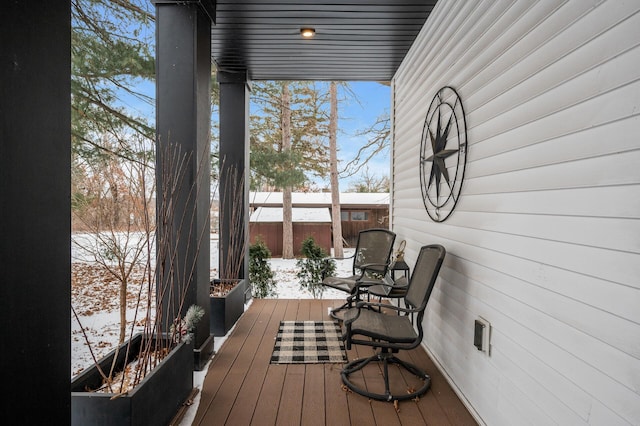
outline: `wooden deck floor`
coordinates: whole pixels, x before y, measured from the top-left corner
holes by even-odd
[[[329,320],[328,308],[339,305],[341,301],[321,300],[299,300],[255,299],[240,320],[211,362],[203,386],[200,403],[192,425],[406,425],[473,425],[477,424],[422,348],[407,352],[402,356],[424,369],[432,377],[431,389],[418,401],[400,401],[397,412],[392,403],[369,400],[361,395],[343,391],[340,376],[341,364],[303,364],[271,365],[270,359],[280,320]],[[379,369],[371,365],[365,368],[364,379],[369,383],[380,378]],[[347,352],[349,360],[372,353],[372,348],[359,347]],[[407,382],[418,379],[409,376]],[[400,378],[402,382],[405,390],[408,385]]]

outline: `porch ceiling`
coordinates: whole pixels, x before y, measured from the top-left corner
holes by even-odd
[[[319,1],[309,0],[216,0],[215,24],[212,27],[212,58],[217,70],[231,72],[247,72],[251,80],[305,80],[390,81],[438,0],[346,0],[342,1],[330,0]],[[300,28],[313,27],[317,33],[313,39],[303,39],[300,35]]]

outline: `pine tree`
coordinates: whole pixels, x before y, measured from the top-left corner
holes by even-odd
[[[254,87],[254,104],[260,108],[250,119],[252,188],[266,190],[276,189],[283,191],[283,258],[293,258],[293,248],[291,195],[292,191],[304,188],[311,175],[323,176],[328,168],[327,148],[324,142],[323,124],[327,118],[323,109],[323,99],[315,85],[308,82],[289,82],[280,81],[256,83]]]
[[[72,148],[74,153],[87,162],[112,149],[120,156],[133,158],[132,149],[124,135],[138,135],[152,141],[155,136],[155,130],[148,117],[138,116],[135,111],[125,108],[125,99],[135,98],[152,106],[154,100],[135,88],[140,82],[153,80],[155,74],[154,47],[154,17],[148,9],[151,5],[143,0],[133,0],[125,2],[114,0],[72,0],[72,59],[71,66]],[[118,140],[119,144],[112,148],[105,147],[100,141],[105,134]]]
[[[324,110],[326,101],[320,88],[310,82],[299,82],[265,81],[263,82],[254,82],[252,90],[252,105],[256,110],[252,112],[250,119],[251,174],[251,188],[255,190],[280,190],[289,184],[295,190],[303,189],[314,176],[325,177],[328,170],[328,149],[325,142],[327,136],[326,127],[327,116]],[[289,105],[291,116],[291,149],[286,153],[282,146],[282,117],[284,110],[282,99],[283,88],[285,84],[289,87],[290,98]]]

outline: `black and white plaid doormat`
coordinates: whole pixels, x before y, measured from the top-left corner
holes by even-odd
[[[270,363],[277,364],[318,363],[346,363],[347,359],[339,325],[332,321],[281,321]]]

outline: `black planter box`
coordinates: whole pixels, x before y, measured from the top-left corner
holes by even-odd
[[[175,348],[129,393],[112,399],[115,394],[107,393],[86,392],[85,389],[94,389],[100,386],[102,379],[95,365],[76,376],[71,383],[71,411],[72,425],[106,425],[127,425],[136,426],[167,425],[188,398],[193,388],[193,345],[182,342]],[[115,356],[115,349],[98,363],[104,371],[108,371]],[[142,340],[142,335],[138,334],[132,340],[132,354],[137,354]],[[126,343],[119,350],[116,366],[121,369],[124,363]]]
[[[217,337],[225,336],[244,312],[245,284],[245,280],[237,280],[237,283],[229,293],[224,296],[219,297],[215,296],[210,296],[210,333]],[[214,280],[212,284],[218,281]]]
[[[252,300],[252,288],[249,282],[245,280],[244,283],[245,283],[244,296],[244,302],[247,303],[251,298]]]

